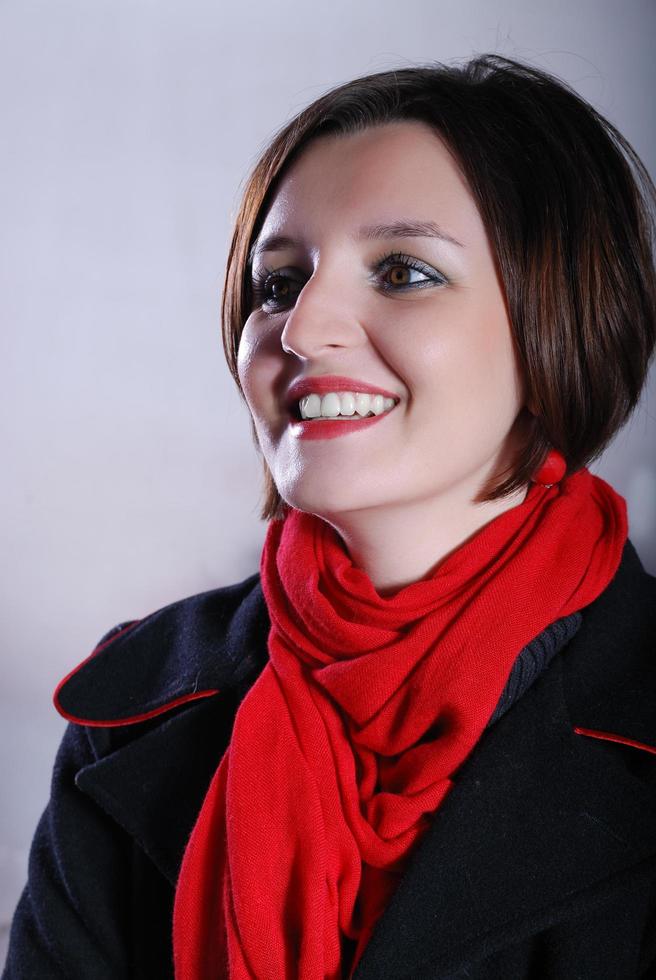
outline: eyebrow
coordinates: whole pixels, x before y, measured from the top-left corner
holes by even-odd
[[[433,221],[398,220],[391,223],[380,223],[362,226],[354,234],[350,236],[351,240],[374,240],[409,237],[428,238],[435,238],[450,243],[459,247],[465,247],[460,242],[448,234]],[[302,241],[286,235],[273,234],[261,240],[256,240],[250,250],[248,261],[250,265],[256,257],[266,252],[302,246]]]

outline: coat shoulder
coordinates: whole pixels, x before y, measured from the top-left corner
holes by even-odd
[[[564,689],[570,713],[578,734],[604,740],[608,748],[615,742],[616,750],[630,760],[634,757],[636,749],[644,749],[651,758],[644,761],[648,770],[651,761],[652,779],[656,786],[656,651],[656,578],[646,571],[632,543],[627,541],[620,566],[612,581],[596,600],[583,610],[583,624],[562,660]]]
[[[55,709],[70,722],[93,729],[106,729],[142,726],[191,702],[237,689],[263,668],[267,659],[267,640],[270,624],[258,572],[239,582],[186,597],[154,611],[142,619],[120,622],[105,633],[88,656],[59,682],[53,695]]]
[[[636,686],[638,676],[649,687],[656,687],[656,578],[646,571],[633,544],[627,539],[620,565],[613,579],[597,599],[583,610],[583,624],[576,642],[586,648],[585,674],[581,674],[575,661],[565,661],[565,668],[568,679],[573,684],[577,681],[589,695],[592,684],[600,691],[610,691],[619,686]]]

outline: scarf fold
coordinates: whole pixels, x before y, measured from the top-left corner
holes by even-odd
[[[261,561],[261,582],[270,618],[269,661],[238,707],[230,743],[213,778],[185,850],[175,894],[173,941],[176,980],[335,980],[352,972],[416,845],[452,787],[454,775],[476,745],[494,711],[519,652],[549,624],[588,605],[605,589],[617,571],[628,532],[626,501],[605,481],[583,469],[551,488],[531,484],[524,502],[496,517],[442,561],[429,576],[381,598],[366,573],[354,565],[335,530],[319,517],[295,510],[268,525]]]

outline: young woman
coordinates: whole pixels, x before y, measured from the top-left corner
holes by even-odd
[[[485,55],[457,68],[436,65],[379,73],[330,90],[278,132],[251,175],[235,225],[224,290],[224,343],[230,369],[248,405],[266,479],[263,518],[269,521],[259,574],[117,626],[57,688],[54,704],[69,722],[55,766],[51,800],[35,834],[27,885],[14,919],[6,977],[310,980],[341,978],[618,980],[656,975],[656,579],[646,573],[628,537],[626,501],[588,468],[636,407],[656,341],[650,178],[621,134],[566,86],[534,68]]]

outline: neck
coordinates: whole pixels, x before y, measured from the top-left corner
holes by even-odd
[[[380,596],[389,596],[406,586],[429,575],[453,552],[499,515],[523,502],[529,489],[528,485],[510,497],[481,503],[473,502],[474,488],[464,494],[461,486],[430,500],[413,502],[412,506],[381,507],[322,516],[339,534],[354,564],[366,572]]]

